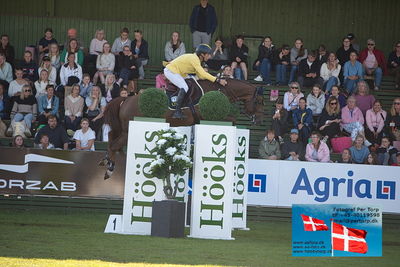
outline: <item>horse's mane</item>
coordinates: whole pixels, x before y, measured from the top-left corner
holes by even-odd
[[[123,97],[117,97],[107,104],[107,105],[104,112],[104,123],[109,124],[112,130],[111,132],[112,136],[116,137],[120,135],[122,131],[122,128],[119,116],[119,112],[121,104],[127,99]]]

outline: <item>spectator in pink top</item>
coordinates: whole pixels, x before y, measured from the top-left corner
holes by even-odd
[[[343,109],[342,107],[341,118],[341,125],[343,129],[347,132],[351,134],[351,137],[353,141],[354,141],[357,135],[360,134],[364,134],[364,117],[361,111],[356,105],[356,100],[354,96],[350,96],[347,100],[347,104]]]
[[[366,111],[366,126],[367,126],[365,130],[366,137],[370,143],[371,142],[374,146],[376,144],[380,144],[383,136],[383,131],[385,124],[387,113],[386,111],[382,109],[381,103],[379,100],[375,100],[372,108]]]
[[[311,135],[311,143],[307,144],[305,157],[307,161],[316,162],[330,162],[330,152],[328,147],[326,143],[321,141],[321,135],[317,132],[313,132]]]
[[[375,85],[374,90],[379,90],[383,74],[386,74],[387,70],[387,66],[385,58],[383,52],[375,48],[375,41],[372,39],[368,39],[367,42],[367,48],[366,48],[360,52],[360,55],[358,60],[362,63],[365,75],[370,76],[375,75]]]
[[[365,117],[367,110],[371,109],[374,103],[375,99],[375,97],[369,93],[369,88],[368,84],[364,81],[358,81],[357,86],[355,98],[356,100],[357,106],[362,112]]]
[[[165,76],[164,73],[161,73],[156,76],[156,88],[162,89],[165,90],[167,88],[168,80]]]

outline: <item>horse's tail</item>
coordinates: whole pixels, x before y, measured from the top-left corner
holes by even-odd
[[[118,97],[114,99],[109,103],[107,105],[104,112],[104,121],[105,123],[110,125],[111,129],[111,133],[113,137],[113,139],[117,137],[121,134],[122,130],[122,126],[120,121],[119,114],[120,108],[122,104],[122,103],[127,99],[122,97]]]

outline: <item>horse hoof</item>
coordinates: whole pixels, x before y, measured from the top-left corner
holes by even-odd
[[[105,172],[104,179],[105,180],[106,180],[110,178],[110,176],[106,173]]]
[[[107,164],[107,160],[105,159],[103,159],[99,161],[98,164],[100,166],[105,166]]]

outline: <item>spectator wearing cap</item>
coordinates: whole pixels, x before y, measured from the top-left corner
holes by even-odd
[[[395,44],[394,51],[391,52],[388,57],[388,65],[387,63],[388,70],[391,75],[395,76],[395,88],[398,89],[400,85],[400,41],[399,41]]]
[[[57,44],[57,40],[53,37],[53,30],[50,28],[46,28],[44,31],[44,36],[40,39],[38,43],[38,47],[39,53],[40,55],[45,54],[49,52],[49,46],[54,43]]]
[[[350,41],[351,45],[353,48],[353,49],[357,51],[358,54],[360,51],[360,47],[356,42],[356,37],[353,33],[349,33],[348,35],[347,33],[347,37]]]
[[[367,48],[361,51],[360,54],[359,61],[362,63],[364,72],[366,77],[374,75],[375,81],[374,80],[375,87],[374,85],[374,90],[378,90],[381,84],[382,76],[387,73],[387,64],[383,52],[375,48],[375,41],[372,39],[367,39]]]
[[[44,56],[42,59],[42,61],[38,70],[39,76],[41,72],[41,71],[45,69],[48,73],[49,74],[48,77],[49,81],[53,84],[56,84],[57,74],[57,70],[56,68],[52,66],[51,60],[49,56]]]
[[[274,131],[279,141],[282,142],[284,134],[287,132],[288,128],[288,112],[287,110],[283,108],[283,102],[281,98],[278,98],[275,103],[275,109],[273,110],[272,121],[272,128]]]
[[[272,130],[268,130],[265,137],[260,141],[259,148],[259,157],[263,159],[276,160],[281,158],[281,156],[280,147],[278,142],[275,138],[275,132]]]
[[[303,142],[299,141],[299,133],[298,129],[291,129],[290,134],[289,141],[283,143],[281,151],[282,153],[282,159],[286,160],[297,161],[301,160],[302,162],[304,159],[304,154],[305,154]]]
[[[299,84],[303,87],[310,87],[316,84],[320,84],[321,85],[323,84],[323,80],[320,76],[320,65],[316,60],[316,55],[315,51],[310,51],[312,52],[308,53],[307,58],[300,61],[299,65],[298,74],[298,80]]]

